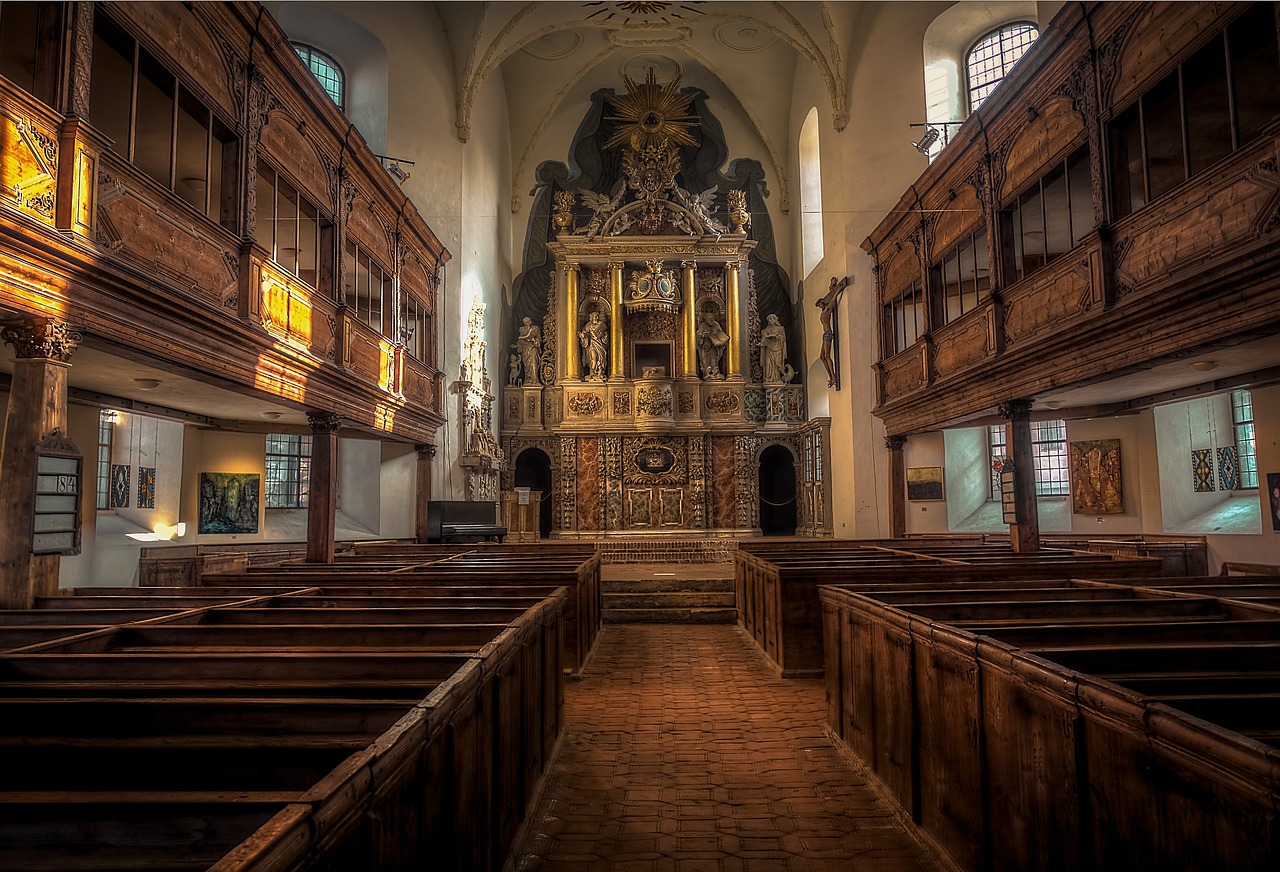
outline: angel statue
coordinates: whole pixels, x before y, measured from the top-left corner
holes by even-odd
[[[584,204],[593,211],[593,215],[584,229],[584,233],[589,240],[599,234],[609,219],[618,208],[625,192],[625,180],[620,179],[608,196],[592,191],[582,191],[581,196]]]
[[[726,228],[711,215],[711,209],[718,186],[714,186],[697,195],[692,194],[677,185],[674,190],[677,202],[694,215],[703,226],[705,232],[714,232],[717,237],[726,232]]]

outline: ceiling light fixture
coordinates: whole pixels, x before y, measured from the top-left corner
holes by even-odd
[[[265,411],[260,414],[265,420],[277,420],[282,417],[282,413],[277,411]]]
[[[1189,366],[1194,370],[1201,372],[1209,372],[1215,370],[1219,365],[1215,360],[1197,360],[1190,362]]]
[[[162,384],[161,380],[152,378],[135,378],[133,381],[140,390],[149,391],[157,388]]]

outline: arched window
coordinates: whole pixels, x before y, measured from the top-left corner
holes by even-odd
[[[966,69],[970,111],[975,111],[1040,34],[1035,24],[1027,22],[1018,22],[1003,26],[986,34],[975,43],[966,56]]]
[[[801,129],[799,143],[801,221],[803,271],[806,278],[824,257],[823,225],[818,112],[815,107],[810,109]]]
[[[293,42],[293,47],[298,54],[340,109],[345,111],[345,75],[341,66],[329,55],[312,46],[303,43]]]

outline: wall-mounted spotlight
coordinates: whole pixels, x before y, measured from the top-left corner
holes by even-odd
[[[932,147],[936,144],[942,133],[936,128],[929,125],[919,141],[912,143],[916,150],[923,154],[927,155]]]

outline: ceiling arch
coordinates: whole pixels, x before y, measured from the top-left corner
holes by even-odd
[[[742,4],[687,2],[579,2],[571,3],[526,3],[438,4],[453,49],[457,76],[456,127],[459,140],[469,139],[471,114],[476,95],[493,74],[523,49],[541,39],[571,31],[583,38],[565,52],[544,53],[548,77],[562,80],[574,70],[582,70],[582,62],[571,63],[575,55],[593,51],[588,36],[599,33],[595,41],[619,47],[680,49],[697,55],[708,69],[718,70],[718,77],[754,120],[772,114],[759,104],[789,98],[790,80],[769,88],[750,87],[752,71],[761,61],[752,55],[776,50],[775,45],[760,45],[764,33],[793,53],[792,64],[798,58],[811,67],[826,88],[834,129],[843,130],[848,121],[845,63],[839,48],[842,41],[829,3],[760,3]],[[770,68],[784,71],[788,64],[773,62]],[[735,34],[729,24],[746,25]]]

